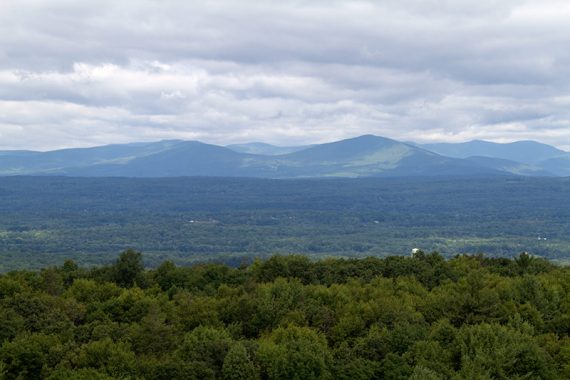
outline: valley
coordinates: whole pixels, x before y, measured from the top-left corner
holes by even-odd
[[[326,179],[273,179],[193,177],[181,178],[75,178],[47,177],[5,177],[0,180],[0,253],[1,271],[57,265],[70,258],[89,266],[107,263],[124,249],[131,248],[144,252],[147,265],[152,267],[167,259],[182,264],[218,260],[235,266],[254,257],[264,257],[274,254],[304,254],[312,258],[408,255],[412,248],[419,247],[428,252],[436,250],[448,257],[464,253],[511,257],[525,250],[558,262],[567,260],[570,249],[570,228],[567,222],[570,217],[570,179],[542,177],[449,177]]]

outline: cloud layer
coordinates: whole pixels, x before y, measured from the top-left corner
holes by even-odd
[[[400,139],[425,142],[485,139],[502,142],[532,138],[570,150],[570,5],[565,1],[534,0],[514,1],[415,0],[359,1],[207,1],[144,0],[130,1],[21,0],[3,3],[0,9],[0,149],[46,149],[171,138],[194,139],[222,144],[250,141],[264,141],[283,145],[324,142],[369,133]]]

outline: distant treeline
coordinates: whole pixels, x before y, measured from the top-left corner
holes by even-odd
[[[0,276],[0,379],[14,379],[418,379],[555,379],[570,378],[570,269],[524,253],[513,259],[460,255],[447,261],[437,253],[417,252],[410,257],[311,260],[304,256],[275,256],[235,268],[220,264],[202,264],[184,268],[167,261],[154,270],[144,270],[141,253],[128,249],[111,265],[84,270],[73,261],[36,271],[16,271]]]

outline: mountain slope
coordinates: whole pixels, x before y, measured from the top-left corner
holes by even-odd
[[[545,160],[539,163],[541,167],[558,176],[570,176],[570,153],[565,154],[565,155]]]
[[[189,176],[251,176],[255,173],[250,173],[242,167],[242,162],[252,155],[238,153],[226,148],[194,141],[184,141],[172,146],[167,149],[139,157],[135,157],[124,163],[105,163],[70,169],[65,170],[65,174],[76,176],[91,176],[95,177],[106,176],[141,177],[166,177]]]
[[[526,164],[510,160],[488,157],[474,156],[472,157],[468,157],[466,160],[478,165],[493,169],[510,173],[517,175],[532,176],[555,176],[552,172],[546,170],[538,164]]]
[[[503,144],[477,140],[461,143],[424,144],[420,146],[428,150],[445,156],[459,158],[466,158],[474,156],[499,158],[527,164],[535,164],[541,161],[563,155],[567,153],[552,146],[532,141],[520,141]]]
[[[174,140],[167,140],[159,142],[147,143],[119,144],[87,148],[66,149],[44,152],[18,151],[6,151],[0,152],[0,175],[56,174],[63,174],[72,169],[112,163],[125,163],[137,157],[141,157],[170,149],[184,141]]]
[[[498,174],[497,170],[481,167],[465,161],[441,156],[414,146],[402,143],[395,140],[371,135],[366,135],[355,138],[319,145],[300,151],[274,158],[271,162],[276,177],[321,177],[325,176],[340,177],[412,176],[453,175],[466,175]]]
[[[278,155],[282,155],[291,153],[299,151],[311,147],[309,146],[289,146],[285,147],[279,146],[258,142],[253,143],[237,144],[227,145],[226,147],[236,152],[243,153],[263,155],[273,156]]]
[[[237,152],[229,148],[192,141],[164,141],[153,143],[114,145],[84,149],[70,149],[48,152],[0,152],[0,175],[46,175],[136,177],[217,176],[281,178],[324,177],[430,176],[447,175],[494,175],[507,174],[502,170],[461,159],[445,157],[418,147],[378,136],[367,135],[355,138],[314,146],[295,152],[273,156]]]
[[[126,161],[98,164],[85,167],[77,167],[65,170],[63,174],[79,176],[173,177],[178,176],[230,176],[284,178],[317,177],[351,177],[396,176],[469,175],[498,174],[497,170],[486,168],[461,160],[443,157],[421,149],[389,139],[375,136],[362,136],[355,138],[316,146],[300,151],[278,156],[267,156],[239,153],[227,148],[193,141],[178,143],[168,149]]]

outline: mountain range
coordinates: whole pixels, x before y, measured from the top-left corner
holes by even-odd
[[[201,176],[257,177],[272,178],[339,177],[468,176],[489,176],[512,175],[539,176],[570,176],[570,153],[545,144],[531,141],[522,141],[506,144],[501,144],[477,140],[458,144],[412,144],[372,135],[358,137],[330,143],[306,146],[280,147],[262,143],[255,143],[220,146],[195,141],[167,140],[156,142],[111,145],[89,148],[64,149],[46,152],[24,151],[0,151],[0,175],[55,175],[93,177],[156,177]]]

